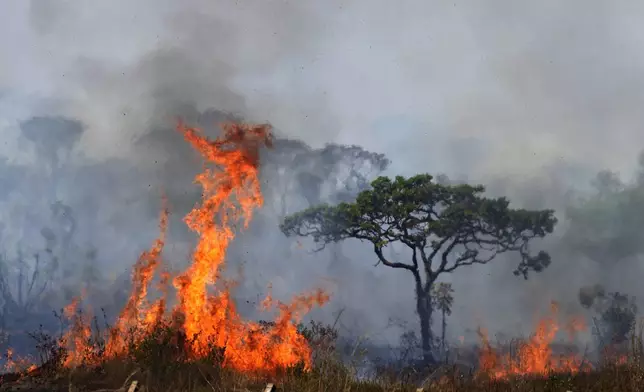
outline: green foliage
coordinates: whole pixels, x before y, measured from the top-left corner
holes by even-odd
[[[452,285],[448,283],[441,282],[432,286],[432,295],[431,295],[434,307],[438,310],[447,315],[451,315],[451,310],[453,303],[453,292]]]
[[[371,183],[371,189],[362,191],[353,202],[344,202],[335,206],[325,205],[316,206],[286,217],[280,227],[287,236],[309,236],[322,248],[327,244],[351,238],[371,242],[380,262],[391,267],[417,271],[419,256],[430,280],[434,280],[437,275],[444,272],[451,272],[464,265],[485,264],[501,253],[508,251],[517,251],[522,257],[514,273],[526,277],[530,270],[540,271],[550,264],[550,256],[543,252],[531,256],[528,247],[529,241],[534,238],[540,238],[553,231],[556,220],[551,210],[533,211],[522,209],[511,209],[506,198],[489,198],[482,196],[484,186],[437,184],[431,175],[423,174],[407,178],[399,176],[394,179],[380,177]],[[413,251],[412,263],[394,262],[386,259],[381,250],[390,243],[402,243]]]

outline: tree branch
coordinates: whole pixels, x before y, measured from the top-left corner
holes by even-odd
[[[437,269],[432,273],[437,274],[439,274],[445,272],[447,272],[446,267],[448,263],[448,258],[451,253],[455,247],[459,243],[458,239],[454,239],[447,247],[442,253],[441,258],[441,262]],[[436,248],[439,249],[441,248]]]
[[[444,268],[442,272],[448,273],[452,272],[456,269],[463,266],[477,264],[486,264],[496,257],[497,253],[495,252],[491,255],[485,258],[481,259],[476,258],[476,255],[472,257],[467,253],[470,251],[466,251],[464,255],[459,256],[453,265],[449,267]]]
[[[396,262],[391,262],[387,260],[384,256],[382,251],[382,247],[377,246],[379,245],[374,244],[374,251],[378,257],[380,262],[386,266],[393,268],[404,269],[414,272],[418,271],[413,265],[409,265],[404,263]]]

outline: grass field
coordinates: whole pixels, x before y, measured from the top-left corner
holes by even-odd
[[[1,391],[101,391],[126,389],[133,380],[138,380],[140,390],[153,391],[261,391],[267,382],[274,382],[278,391],[311,392],[353,391],[357,392],[396,391],[416,391],[420,385],[427,391],[447,392],[456,391],[513,391],[518,392],[557,391],[618,392],[644,391],[644,370],[638,366],[610,366],[600,370],[575,374],[557,374],[539,377],[527,377],[498,381],[488,379],[483,375],[474,377],[453,372],[448,368],[442,370],[443,376],[421,384],[392,380],[387,377],[375,377],[369,380],[357,380],[350,366],[331,361],[316,365],[311,372],[289,371],[280,376],[256,378],[241,374],[204,362],[174,363],[170,362],[146,366],[135,361],[120,360],[106,362],[95,368],[59,369],[55,371],[40,369],[17,380],[18,375],[6,374],[1,387]]]
[[[192,361],[182,348],[158,336],[133,344],[125,357],[113,358],[97,358],[92,365],[63,366],[65,352],[48,336],[37,343],[44,363],[28,372],[3,374],[0,391],[126,391],[133,380],[138,381],[138,391],[163,392],[196,391],[262,391],[267,382],[274,383],[277,391],[308,392],[341,392],[416,391],[420,386],[426,391],[446,392],[459,391],[504,391],[523,392],[562,391],[616,392],[644,391],[644,367],[640,365],[639,355],[635,355],[625,363],[618,365],[608,362],[599,369],[573,373],[556,373],[496,380],[484,373],[448,365],[423,372],[395,369],[381,369],[366,377],[358,377],[358,369],[349,361],[341,361],[338,356],[333,337],[329,340],[328,329],[317,329],[313,335],[309,329],[306,334],[313,347],[313,363],[310,371],[305,371],[301,366],[270,374],[245,374],[222,366],[218,351],[214,350],[212,356]]]

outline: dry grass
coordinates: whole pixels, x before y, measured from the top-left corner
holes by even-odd
[[[436,370],[424,381],[417,375],[382,371],[365,380],[359,379],[356,367],[337,358],[334,342],[337,336],[333,330],[318,325],[304,332],[315,348],[313,369],[307,373],[300,368],[289,369],[278,375],[253,377],[233,371],[219,365],[216,357],[198,361],[187,361],[175,348],[169,349],[166,343],[149,341],[132,348],[128,358],[105,360],[98,366],[83,366],[70,369],[61,367],[57,350],[50,345],[40,345],[56,352],[44,356],[50,360],[35,371],[26,375],[4,375],[0,387],[0,392],[14,391],[107,392],[126,392],[133,381],[138,381],[138,392],[186,392],[263,391],[267,382],[275,383],[276,391],[291,392],[396,392],[416,391],[421,385],[425,391],[444,392],[511,392],[581,391],[588,392],[627,392],[644,390],[644,369],[640,344],[632,344],[639,349],[631,351],[629,363],[618,366],[609,363],[599,370],[574,374],[555,374],[545,377],[525,377],[502,381],[491,380],[484,375],[462,374],[454,366]]]
[[[418,385],[374,379],[366,381],[357,381],[350,368],[338,363],[327,363],[307,373],[293,371],[274,379],[255,379],[203,363],[191,363],[178,366],[168,364],[167,371],[160,373],[140,368],[138,364],[127,361],[110,361],[95,369],[87,368],[61,371],[55,374],[23,377],[19,382],[6,382],[0,387],[1,391],[54,391],[69,392],[94,391],[109,392],[126,391],[131,382],[135,380],[139,383],[139,391],[160,392],[187,392],[262,391],[267,381],[274,382],[278,391],[289,392],[391,392],[416,391]],[[520,378],[504,381],[490,381],[483,377],[471,378],[449,373],[435,381],[424,383],[424,391],[447,392],[502,392],[543,392],[550,391],[619,392],[642,391],[644,384],[644,369],[634,366],[609,366],[599,371],[576,374],[560,374],[537,378]]]

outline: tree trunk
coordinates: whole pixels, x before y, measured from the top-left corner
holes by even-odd
[[[445,334],[446,336],[446,313],[444,309],[442,311],[442,322],[441,339],[442,355],[445,362],[446,364],[448,361],[446,347]]]
[[[417,285],[416,293],[417,301],[417,312],[419,317],[423,357],[423,362],[427,365],[431,365],[436,363],[432,350],[433,346],[433,334],[431,328],[431,319],[432,313],[431,296],[420,287]]]

